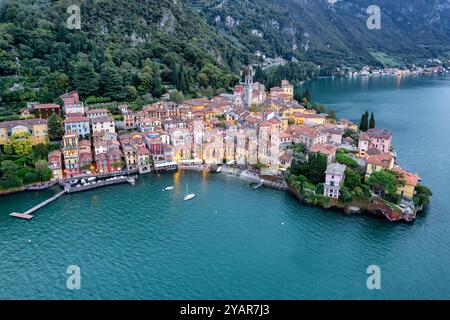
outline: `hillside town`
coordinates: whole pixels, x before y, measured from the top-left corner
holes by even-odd
[[[337,155],[343,152],[364,171],[366,182],[374,172],[385,170],[397,172],[402,182],[398,187],[397,195],[401,197],[402,211],[409,213],[416,208],[413,200],[420,177],[400,167],[396,160],[396,155],[392,148],[392,132],[384,129],[372,128],[362,131],[356,123],[345,119],[336,119],[331,115],[321,113],[307,106],[307,101],[294,101],[294,86],[284,79],[279,87],[267,89],[261,84],[253,81],[253,68],[249,65],[244,71],[245,81],[234,88],[233,93],[220,94],[211,99],[198,98],[176,103],[167,99],[143,106],[142,110],[132,111],[127,104],[118,105],[121,115],[120,120],[115,120],[108,108],[87,106],[81,101],[78,93],[74,91],[61,96],[62,104],[36,104],[21,112],[32,117],[27,119],[0,123],[0,144],[5,145],[17,134],[29,134],[33,145],[48,142],[48,118],[54,114],[63,117],[64,131],[60,149],[51,151],[48,155],[48,166],[51,171],[53,181],[75,181],[79,183],[77,179],[101,176],[144,174],[181,169],[202,169],[215,170],[221,165],[256,171],[264,179],[281,182],[288,187],[282,178],[290,168],[295,154],[293,146],[302,145],[307,158],[313,154],[320,154],[326,157],[327,166],[324,175],[322,196],[338,201],[346,178],[346,165],[337,161]]]

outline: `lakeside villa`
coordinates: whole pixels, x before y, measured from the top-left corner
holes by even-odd
[[[396,156],[392,149],[392,132],[385,129],[373,128],[361,133],[356,123],[346,119],[337,120],[327,114],[321,114],[303,102],[295,101],[293,86],[286,80],[268,92],[262,84],[253,83],[253,71],[251,65],[245,69],[245,82],[236,86],[232,94],[221,94],[210,99],[202,98],[191,99],[180,103],[166,100],[143,106],[142,110],[133,111],[125,104],[117,106],[121,114],[120,120],[114,120],[108,108],[86,105],[80,101],[78,93],[74,91],[61,96],[63,103],[62,109],[52,104],[34,106],[34,119],[0,122],[0,144],[4,145],[17,133],[31,133],[33,145],[48,141],[48,118],[53,112],[64,117],[64,133],[60,149],[48,154],[48,163],[55,181],[66,181],[84,177],[124,174],[145,174],[183,168],[214,168],[224,165],[258,169],[263,179],[284,184],[283,176],[290,168],[295,157],[292,146],[303,145],[308,155],[319,154],[326,156],[327,166],[323,173],[321,196],[331,199],[337,207],[346,178],[346,165],[337,162],[337,155],[342,149],[364,171],[363,180],[369,181],[372,174],[386,170],[397,173],[401,180],[396,191],[403,205],[384,210],[380,206],[370,209],[368,204],[365,209],[372,211],[380,210],[391,220],[412,220],[417,210],[413,200],[420,177],[402,168],[396,161]],[[251,111],[252,104],[259,106],[258,111]]]

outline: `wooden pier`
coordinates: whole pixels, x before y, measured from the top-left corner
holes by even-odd
[[[10,214],[10,216],[22,219],[29,220],[35,217],[31,214],[33,213],[50,203],[56,200],[68,191],[65,190],[63,191],[44,201],[30,209],[24,213],[20,213],[14,212]]]

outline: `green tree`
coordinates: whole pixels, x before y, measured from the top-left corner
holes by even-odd
[[[36,162],[35,167],[36,174],[37,174],[40,181],[48,181],[50,180],[52,176],[52,172],[51,171],[48,167],[48,162],[45,160],[40,160]]]
[[[171,78],[172,83],[174,87],[174,88],[179,89],[179,82],[180,78],[178,70],[177,64],[173,61],[170,68],[172,73]]]
[[[138,75],[139,85],[138,89],[141,94],[143,94],[150,93],[153,75],[153,71],[151,65],[147,63],[144,67],[139,73]]]
[[[99,77],[93,66],[91,62],[86,59],[82,59],[75,64],[74,68],[74,72],[73,83],[75,87],[78,91],[81,96],[89,96],[93,95],[94,97],[97,93],[99,88]]]
[[[340,149],[336,154],[336,162],[343,164],[353,169],[358,169],[359,167],[358,163],[344,152],[343,153]]]
[[[372,112],[371,114],[369,126],[369,129],[372,129],[376,127],[376,123],[374,113]]]
[[[21,133],[17,133],[12,135],[12,146],[14,150],[14,153],[22,157],[28,155],[32,152],[32,142],[30,134],[28,132],[25,132]]]
[[[417,184],[415,191],[416,193],[413,200],[416,205],[421,206],[427,207],[430,203],[430,198],[433,194],[431,190],[425,186],[419,184],[418,186]]]
[[[353,199],[353,195],[348,188],[344,186],[340,189],[340,193],[339,200],[345,203],[351,202]]]
[[[49,150],[49,148],[47,144],[38,144],[34,146],[33,145],[32,158],[34,162],[35,162],[39,160],[46,160],[48,156]]]
[[[17,174],[17,170],[18,168],[16,164],[10,160],[6,160],[1,162],[0,169],[1,174],[0,183],[0,187],[4,189],[13,188],[21,186],[22,182],[18,177]]]
[[[369,128],[369,114],[367,111],[362,115],[359,128],[362,131],[367,131]]]
[[[298,176],[294,182],[294,187],[301,193],[302,193],[304,192],[304,188],[308,180],[305,176],[301,175],[299,177]]]
[[[350,168],[347,168],[345,171],[345,177],[344,186],[348,188],[348,190],[354,190],[357,188],[361,188],[362,184],[362,178],[359,173],[355,171]]]
[[[119,69],[111,62],[106,62],[108,63],[103,64],[100,76],[101,82],[100,80],[101,85],[100,86],[102,95],[110,98],[117,101],[123,101],[125,97],[124,89],[123,84],[123,78],[121,74]]]
[[[183,66],[183,64],[181,64],[180,71],[179,89],[182,93],[186,93],[187,91],[187,87],[186,78]]]
[[[328,114],[328,118],[332,120],[336,120],[336,110],[332,109],[334,110],[330,110]]]
[[[312,102],[311,97],[311,95],[308,89],[307,89],[303,92],[302,96],[302,100],[306,102],[304,103],[310,103]]]
[[[3,146],[3,150],[6,155],[13,155],[14,153],[13,144],[12,146],[12,141],[10,140]]]
[[[309,155],[308,164],[303,166],[300,171],[305,173],[304,175],[314,184],[322,183],[325,178],[325,172],[328,164],[327,157],[320,153],[314,153]]]
[[[177,103],[180,103],[185,100],[185,97],[182,92],[181,92],[177,90],[173,90],[170,92],[170,96],[171,100],[172,100]]]
[[[62,118],[55,114],[52,114],[48,119],[48,134],[50,141],[60,141],[64,133],[63,124]]]
[[[398,180],[396,176],[392,171],[386,170],[376,172],[372,173],[368,181],[368,185],[371,186],[374,192],[382,196],[386,194],[393,196],[397,192]]]

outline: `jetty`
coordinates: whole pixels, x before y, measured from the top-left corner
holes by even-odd
[[[24,213],[20,213],[14,212],[10,214],[10,216],[22,219],[29,220],[35,217],[31,214],[33,213],[45,206],[56,200],[61,197],[61,196],[67,192],[67,190],[65,190],[44,201],[25,212]]]

